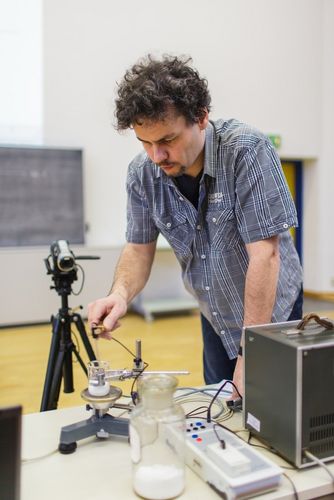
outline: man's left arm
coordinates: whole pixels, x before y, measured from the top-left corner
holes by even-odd
[[[279,236],[277,235],[270,238],[251,243],[246,244],[249,260],[249,264],[246,276],[244,298],[244,326],[260,324],[270,323],[275,302],[279,271],[280,260],[279,249]],[[234,384],[238,387],[239,392],[243,395],[243,360],[242,356],[238,355],[233,380]],[[237,397],[234,390],[233,398]],[[243,339],[241,339],[241,347],[243,344]]]

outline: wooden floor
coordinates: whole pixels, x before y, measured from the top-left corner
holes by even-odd
[[[142,339],[142,356],[152,370],[168,370],[185,369],[190,371],[191,375],[179,377],[179,384],[183,386],[203,384],[202,374],[200,321],[197,312],[189,315],[158,318],[149,323],[137,315],[131,314],[122,319],[122,327],[115,332],[115,337],[127,346],[134,353],[136,339]],[[16,328],[0,329],[0,406],[22,404],[24,413],[39,412],[50,346],[51,334],[51,325],[42,325]],[[107,360],[111,364],[111,368],[132,368],[133,357],[117,343],[113,341],[99,340],[100,358]],[[75,392],[66,394],[61,390],[57,408],[61,408],[79,405],[84,403],[80,395],[81,391],[87,387],[87,378],[78,362],[74,361],[73,365],[74,386]],[[81,357],[88,363],[88,358],[77,330],[73,327],[72,339],[79,347]],[[114,384],[122,389],[123,394],[129,394],[132,383],[132,379]]]
[[[136,339],[142,339],[142,356],[152,370],[167,370],[186,369],[192,373],[187,376],[179,377],[179,385],[186,386],[194,386],[203,384],[202,371],[202,347],[199,314],[195,313],[183,316],[170,316],[158,318],[149,323],[137,315],[129,314],[122,321],[122,327],[115,332],[115,337],[127,346],[134,353]],[[24,413],[39,412],[51,340],[51,325],[47,325],[14,328],[0,329],[0,407],[15,404],[22,404]],[[111,368],[132,368],[133,357],[114,341],[100,340],[99,344],[100,356],[111,364]],[[73,365],[74,384],[75,392],[66,394],[61,390],[57,408],[81,405],[83,401],[80,395],[81,391],[87,387],[87,379],[80,365],[74,360]],[[88,359],[79,335],[74,326],[72,337],[75,343],[79,345],[80,354],[86,363]],[[123,394],[129,394],[132,383],[130,380],[114,384],[122,389]],[[320,315],[334,319],[334,303],[331,310],[325,311],[321,309]],[[312,304],[310,310],[318,311]]]

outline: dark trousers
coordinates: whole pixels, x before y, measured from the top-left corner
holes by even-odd
[[[203,359],[204,379],[206,384],[212,384],[217,383],[224,379],[228,380],[232,380],[237,358],[232,359],[230,360],[220,338],[215,332],[208,320],[201,314],[202,333],[203,339]],[[303,298],[303,290],[301,290],[290,315],[288,321],[296,320],[302,318]]]

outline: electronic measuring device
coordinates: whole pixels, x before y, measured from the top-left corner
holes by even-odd
[[[186,463],[199,477],[227,499],[248,498],[277,488],[281,482],[282,471],[279,467],[233,433],[212,422],[208,423],[206,419],[191,418],[187,419],[186,434]]]

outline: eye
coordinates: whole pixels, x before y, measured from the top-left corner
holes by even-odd
[[[171,144],[174,140],[175,142],[175,137],[170,139],[165,139],[162,141],[160,142],[163,144]]]

